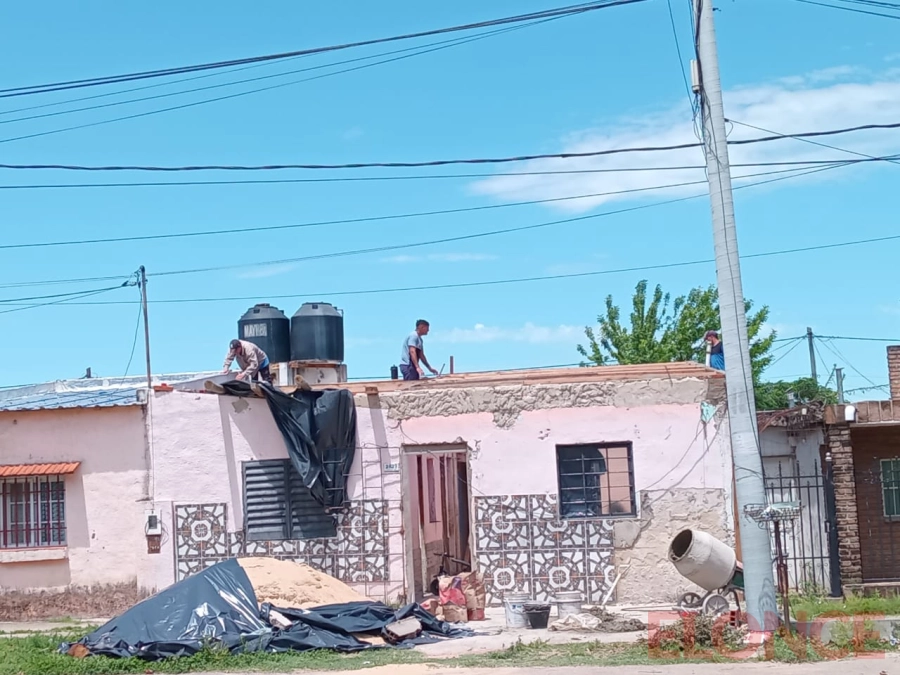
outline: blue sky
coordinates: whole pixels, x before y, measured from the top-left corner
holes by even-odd
[[[319,71],[180,96],[0,125],[0,152],[5,163],[156,164],[403,161],[545,153],[692,141],[690,112],[665,0],[650,1],[558,21],[383,65],[193,108],[13,142],[4,139],[141,112],[328,72]],[[1,287],[28,281],[119,275],[147,266],[151,300],[249,296],[278,305],[290,316],[303,301],[332,301],[345,311],[348,371],[355,377],[386,376],[416,318],[427,317],[433,325],[425,350],[438,368],[454,355],[459,369],[475,370],[573,363],[584,326],[593,323],[608,293],[625,305],[642,277],[677,294],[714,281],[713,265],[486,287],[362,295],[331,295],[341,291],[455,283],[633,267],[712,257],[708,200],[700,199],[613,216],[454,243],[287,265],[260,265],[203,274],[153,277],[165,271],[267,261],[475,233],[636,206],[699,193],[703,186],[441,216],[186,239],[0,251],[0,300],[102,287],[105,283]],[[164,0],[149,6],[106,2],[17,4],[4,8],[0,31],[4,88],[175,66],[366,39],[548,8],[550,3],[502,0],[437,4],[397,0],[374,3],[266,3],[261,10],[231,1],[179,3]],[[549,199],[703,179],[702,171],[654,172],[368,182],[2,191],[4,244],[298,223]],[[900,62],[896,22],[780,0],[718,2],[719,47],[727,116],[783,133],[897,121],[900,111]],[[900,337],[900,304],[892,277],[900,242],[891,242],[744,261],[744,294],[771,309],[771,323],[783,338],[801,335],[809,325],[820,335]],[[897,166],[868,164],[735,192],[741,252],[745,254],[896,234]],[[128,288],[95,297],[112,305],[56,305],[0,315],[7,355],[0,386],[78,376],[89,366],[96,375],[123,375],[131,353],[138,309],[136,289]],[[151,304],[152,358],[157,373],[216,369],[249,301]],[[1,120],[273,74],[413,46],[403,43],[302,59],[93,101],[3,115]],[[844,364],[848,389],[887,382],[883,343],[838,341],[822,347],[821,373]],[[2,171],[1,184],[240,178],[309,177],[311,173],[166,175]],[[734,150],[733,163],[853,157],[791,140]],[[700,163],[699,150],[570,162],[565,168],[655,167]],[[900,130],[832,137],[827,142],[874,155],[900,151]],[[512,166],[327,174],[355,176],[559,169],[559,161]],[[115,90],[109,88],[0,100],[0,112]],[[802,346],[778,361],[768,375],[791,378],[808,372],[808,355]],[[687,1],[673,0],[682,50],[691,43]],[[130,374],[143,368],[140,340]],[[733,139],[759,135],[735,125]],[[766,169],[735,169],[736,176]]]

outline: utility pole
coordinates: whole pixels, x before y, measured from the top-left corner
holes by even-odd
[[[751,632],[772,633],[779,625],[769,534],[745,513],[745,506],[767,504],[758,435],[747,329],[735,224],[733,199],[713,12],[712,0],[694,0],[695,19],[697,27],[697,66],[691,70],[700,79],[693,86],[701,95],[704,148],[710,192],[720,316],[723,337],[728,411],[736,493],[745,587],[745,598]]]
[[[811,378],[818,384],[817,372],[817,368],[814,343],[814,336],[812,328],[808,326],[807,331],[807,337],[810,360]]]
[[[141,297],[143,316],[145,344],[146,366],[147,382],[148,390],[152,388],[152,375],[150,355],[149,330],[148,318],[147,281],[145,268],[142,264],[139,269]]]
[[[838,403],[842,404],[845,403],[844,391],[843,386],[843,368],[839,368],[835,366],[836,384],[838,399]]]

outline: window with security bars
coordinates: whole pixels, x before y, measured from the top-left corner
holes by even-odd
[[[592,518],[636,515],[632,446],[630,442],[617,443],[556,446],[559,489],[559,512],[562,519]]]
[[[0,479],[0,549],[55,547],[66,545],[65,492],[64,476],[35,476]]]
[[[245,462],[243,468],[245,533],[247,541],[271,541],[328,538],[337,536],[335,517],[327,513],[322,505],[316,501],[288,459]]]
[[[883,499],[883,512],[885,517],[892,518],[900,518],[900,458],[880,460],[882,493]]]

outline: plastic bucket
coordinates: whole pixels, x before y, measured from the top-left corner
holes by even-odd
[[[523,628],[527,627],[527,621],[524,611],[524,606],[529,600],[528,594],[520,593],[509,593],[504,596],[504,603],[506,622],[508,628]]]
[[[737,564],[735,552],[728,546],[711,535],[698,530],[687,529],[678,533],[673,539],[669,548],[669,558],[681,575],[706,591],[715,591],[728,585],[733,579]]]
[[[551,608],[550,604],[529,604],[524,606],[524,612],[529,626],[533,629],[546,629],[548,625]]]
[[[564,619],[569,616],[580,613],[582,608],[583,598],[581,592],[560,592],[556,594],[554,601],[557,606],[558,615],[559,619]]]

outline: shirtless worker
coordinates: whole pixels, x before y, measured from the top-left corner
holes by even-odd
[[[241,370],[236,376],[236,380],[250,380],[255,378],[271,384],[272,380],[269,365],[269,360],[264,351],[251,342],[236,339],[231,341],[230,346],[223,365],[223,374],[230,372],[232,362],[236,359]]]
[[[417,380],[424,376],[423,365],[435,376],[439,372],[431,366],[425,357],[422,337],[429,333],[429,323],[423,319],[419,319],[416,323],[416,329],[403,341],[400,369],[404,380]]]

